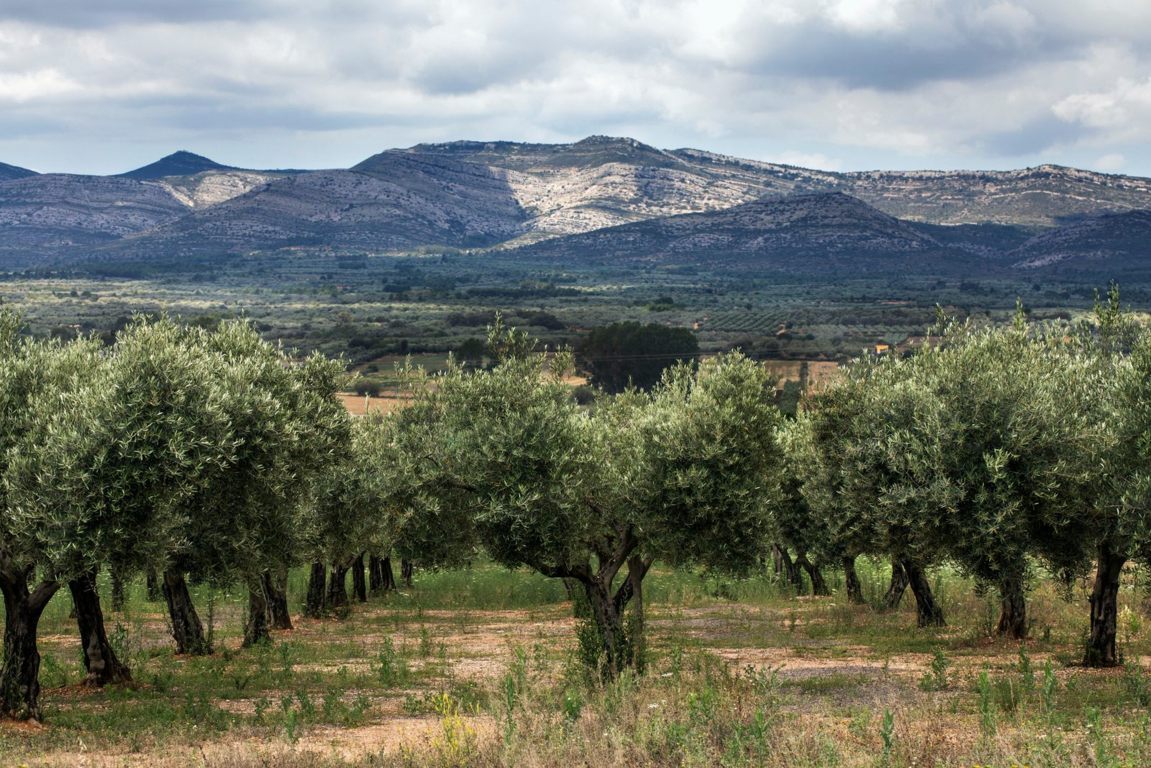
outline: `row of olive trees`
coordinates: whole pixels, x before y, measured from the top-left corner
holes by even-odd
[[[248,585],[247,644],[268,636],[267,616],[286,623],[286,569],[313,562],[308,607],[322,605],[329,564],[328,602],[339,605],[348,569],[363,576],[363,556],[371,553],[373,580],[383,579],[382,558],[391,552],[434,566],[466,562],[480,547],[498,562],[562,579],[587,607],[598,658],[608,676],[643,658],[643,581],[655,559],[742,573],[765,562],[777,540],[791,544],[814,576],[808,556],[850,564],[861,553],[889,555],[916,595],[920,624],[943,623],[924,570],[945,560],[959,564],[1002,594],[1001,632],[1018,637],[1027,632],[1025,586],[1035,561],[1068,578],[1098,561],[1089,663],[1114,664],[1117,575],[1125,560],[1147,552],[1143,510],[1151,429],[1151,338],[1131,335],[1114,299],[1094,331],[950,328],[938,343],[909,359],[862,360],[807,402],[796,422],[786,423],[772,401],[773,386],[764,368],[735,353],[671,370],[650,393],[631,391],[578,406],[559,376],[569,359],[537,353],[527,337],[495,327],[489,342],[499,365],[476,373],[457,369],[416,384],[410,407],[352,423],[333,396],[343,377],[338,364],[317,357],[297,364],[241,323],[209,332],[163,320],[129,326],[109,350],[87,340],[65,344],[19,337],[15,317],[0,317],[0,493],[0,585],[7,606],[0,712],[37,717],[36,623],[49,598],[66,584],[72,593],[90,681],[103,684],[129,676],[107,642],[94,579],[101,566],[121,575],[147,568],[159,569],[179,652],[211,651],[187,586],[187,579]]]
[[[144,569],[159,569],[179,651],[210,651],[185,579],[249,585],[253,598],[245,637],[251,642],[267,632],[262,620],[265,589],[315,541],[318,525],[311,500],[314,483],[349,446],[349,419],[333,395],[343,380],[342,366],[316,356],[297,364],[242,323],[224,324],[216,331],[185,327],[166,319],[135,323],[120,333],[110,349],[91,339],[63,343],[20,336],[18,317],[0,314],[0,587],[5,599],[4,655],[0,678],[0,715],[39,718],[37,624],[50,598],[65,585],[72,592],[88,681],[98,685],[131,677],[108,643],[95,584],[98,569],[108,566],[120,576]]]
[[[794,472],[801,480],[806,539],[825,559],[850,561],[862,553],[890,556],[916,593],[920,625],[943,624],[943,615],[932,598],[922,570],[945,561],[959,565],[981,583],[998,588],[1001,604],[998,632],[1017,639],[1027,635],[1026,588],[1036,562],[1066,581],[1097,567],[1085,664],[1117,664],[1116,629],[1119,572],[1126,560],[1148,553],[1147,508],[1151,470],[1151,335],[1139,332],[1119,310],[1116,292],[1107,306],[1099,307],[1096,324],[1076,328],[1028,326],[1020,313],[1013,327],[977,329],[952,323],[935,343],[909,358],[864,359],[852,364],[832,385],[809,397],[799,418],[784,434]]]

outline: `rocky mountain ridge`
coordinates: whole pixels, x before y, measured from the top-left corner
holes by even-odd
[[[732,157],[695,149],[661,150],[632,139],[595,136],[570,144],[459,141],[386,150],[348,169],[302,172],[243,170],[183,151],[115,178],[31,173],[9,179],[0,165],[0,253],[24,263],[195,257],[317,247],[365,252],[404,252],[449,249],[521,248],[531,254],[637,253],[637,242],[668,259],[692,249],[744,264],[752,254],[842,252],[853,247],[868,253],[902,254],[921,237],[933,243],[928,250],[994,258],[1021,248],[1014,263],[1038,268],[1067,259],[1046,257],[1043,249],[1064,241],[1052,233],[1060,227],[1087,227],[1094,216],[1151,210],[1151,179],[1104,174],[1050,165],[1013,171],[897,171],[831,172]],[[776,226],[784,208],[809,209],[806,222],[823,221],[819,226]],[[1121,238],[1126,254],[1145,248],[1136,238]],[[877,218],[858,209],[863,204],[888,217],[876,231]]]

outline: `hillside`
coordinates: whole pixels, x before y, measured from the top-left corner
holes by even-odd
[[[0,182],[28,177],[38,175],[35,171],[20,167],[3,163],[0,163]]]
[[[176,219],[186,211],[186,207],[161,184],[122,178],[50,174],[42,174],[0,183],[0,239],[5,254],[19,254],[34,261],[68,248],[82,253],[89,247],[153,228]]]
[[[856,198],[833,192],[766,198],[719,211],[671,216],[550,240],[520,249],[526,255],[570,262],[689,264],[732,270],[772,271],[799,274],[865,274],[894,269],[927,272],[948,271],[959,265],[973,266],[978,259],[970,254],[944,245],[928,232],[879,211]]]
[[[194,212],[174,222],[106,249],[101,255],[120,258],[147,258],[150,253],[163,252],[169,257],[233,253],[295,247],[327,247],[339,249],[414,250],[430,244],[453,247],[482,247],[502,242],[518,234],[524,218],[502,179],[479,166],[452,165],[396,155],[376,162],[362,170],[336,170],[305,173],[276,179],[221,203]]]
[[[1017,267],[1029,270],[1042,270],[1060,274],[1105,272],[1113,276],[1151,273],[1151,211],[1140,210],[1116,214],[1105,214],[1033,237],[1012,252]]]

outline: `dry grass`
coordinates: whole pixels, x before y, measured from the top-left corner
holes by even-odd
[[[752,766],[1139,766],[1151,764],[1151,678],[1139,665],[1102,672],[1077,668],[1084,595],[1077,591],[1070,604],[1044,586],[1032,597],[1033,639],[1022,646],[986,638],[987,603],[952,575],[938,585],[953,625],[943,630],[915,630],[910,606],[890,615],[830,598],[792,600],[761,584],[735,585],[736,601],[711,597],[706,582],[683,574],[656,573],[650,624],[651,663],[647,674],[608,685],[591,682],[575,661],[574,622],[566,605],[545,591],[525,607],[514,602],[538,587],[536,578],[481,569],[470,607],[434,591],[463,577],[429,575],[413,590],[358,606],[347,620],[302,621],[265,649],[239,649],[239,599],[222,599],[215,609],[219,652],[209,659],[176,658],[168,648],[159,606],[133,598],[128,614],[109,614],[109,626],[125,645],[138,680],[134,687],[96,691],[80,688],[75,642],[63,606],[54,605],[43,635],[46,725],[0,723],[0,765],[181,766],[489,765],[494,766]],[[1143,593],[1129,585],[1124,591],[1123,645],[1131,661],[1151,655],[1140,607]],[[506,609],[487,607],[485,594],[502,594],[510,583],[523,587]]]

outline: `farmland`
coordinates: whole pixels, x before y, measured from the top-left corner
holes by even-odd
[[[1019,297],[1035,318],[1069,317],[1091,307],[1097,284],[895,277],[888,279],[860,278],[832,281],[740,276],[683,268],[649,268],[561,265],[545,260],[534,262],[493,253],[347,257],[321,253],[257,255],[222,263],[211,272],[175,275],[162,273],[129,279],[65,274],[55,275],[9,274],[0,281],[0,301],[22,313],[33,331],[41,334],[110,333],[135,312],[166,312],[189,320],[247,316],[265,336],[293,348],[345,357],[353,367],[369,374],[391,371],[391,361],[408,354],[443,354],[482,337],[496,310],[547,344],[577,343],[590,328],[628,320],[694,328],[705,353],[737,346],[762,359],[846,360],[879,342],[895,344],[933,324],[937,305],[952,314],[994,321],[1007,320]],[[1125,298],[1138,308],[1148,305],[1148,293],[1134,284],[1125,287]]]
[[[164,609],[134,581],[122,609],[106,611],[110,646],[132,672],[132,682],[86,686],[66,598],[56,597],[40,626],[43,724],[0,726],[0,759],[20,764],[540,765],[625,763],[639,765],[1143,765],[1151,752],[1148,736],[1144,565],[1128,565],[1119,599],[1121,664],[1107,671],[1082,669],[1088,565],[1079,540],[1071,586],[1033,539],[1013,562],[1027,573],[1028,618],[1013,642],[996,623],[999,590],[1024,584],[957,570],[955,534],[929,540],[928,580],[949,626],[927,626],[908,598],[899,612],[879,611],[891,570],[883,554],[904,546],[877,539],[857,544],[864,603],[849,602],[834,542],[811,544],[788,516],[805,505],[778,503],[768,481],[784,464],[776,457],[769,473],[722,466],[723,482],[643,487],[649,473],[623,475],[638,494],[622,502],[614,472],[630,472],[625,439],[657,470],[682,460],[669,436],[685,441],[708,434],[704,454],[724,439],[775,435],[775,407],[761,401],[766,381],[825,382],[840,360],[880,342],[897,346],[935,321],[936,307],[984,322],[1006,320],[1023,294],[1033,319],[1076,319],[1094,301],[1091,287],[853,282],[845,285],[728,283],[696,275],[606,271],[567,273],[469,273],[454,259],[412,258],[350,271],[336,282],[327,271],[302,277],[264,265],[220,282],[11,277],[0,289],[37,336],[113,335],[134,311],[169,314],[224,334],[220,319],[243,315],[266,340],[343,358],[364,394],[343,395],[345,409],[388,412],[390,433],[367,428],[333,455],[387,457],[382,475],[371,460],[316,479],[333,506],[277,519],[285,505],[253,502],[250,515],[314,537],[289,554],[268,550],[275,563],[315,562],[343,575],[347,556],[399,546],[442,569],[419,569],[415,583],[348,608],[330,605],[321,619],[300,617],[306,573],[292,571],[288,596],[296,628],[253,643],[240,626],[257,614],[243,581],[226,570],[214,589],[190,576],[208,631],[205,656],[175,654]],[[705,536],[651,538],[663,550],[646,588],[647,655],[627,658],[615,676],[589,670],[587,618],[576,619],[562,581],[500,567],[485,557],[560,572],[490,526],[472,540],[476,499],[508,515],[510,536],[555,515],[633,514],[634,499],[650,499],[644,525],[686,527],[697,509],[752,515],[762,505],[782,546],[817,556],[832,586],[831,597],[803,597],[762,563],[766,534],[734,564]],[[769,370],[733,357],[712,368],[751,395],[734,413],[666,391],[619,420],[604,399],[597,440],[580,443],[586,424],[568,391],[540,386],[532,362],[451,380],[445,408],[426,408],[405,422],[395,367],[407,360],[434,371],[467,342],[482,337],[497,311],[550,346],[578,342],[585,330],[622,318],[695,328],[705,355],[740,346]],[[1011,374],[1000,384],[993,364],[986,393],[1055,424]],[[876,393],[872,401],[852,429],[882,429],[914,411]],[[629,573],[647,573],[627,519],[605,524],[618,535]],[[487,402],[477,424],[420,422],[421,417],[469,414],[471,402]],[[779,449],[772,438],[728,455],[763,463]],[[121,351],[111,356],[129,386],[137,381],[130,344]],[[598,506],[566,489],[594,481],[610,506]],[[182,386],[210,386],[216,369],[205,362]],[[512,470],[537,496],[503,496]],[[728,531],[747,539],[767,517],[749,518]],[[1063,361],[1063,348],[1036,345],[1037,361]],[[873,490],[851,513],[870,515],[883,490]],[[1009,357],[1007,336],[988,337],[989,351]],[[685,490],[717,493],[703,504],[675,496]],[[891,520],[869,520],[863,529],[901,531]],[[198,536],[199,516],[176,517],[189,533]],[[675,428],[657,441],[644,424]],[[930,379],[898,394],[933,392]],[[884,476],[863,467],[853,482]],[[594,541],[587,559],[607,560]],[[707,397],[705,382],[682,391]],[[940,393],[968,393],[969,388],[938,386]],[[717,577],[729,568],[750,578]],[[497,437],[510,452],[491,451]],[[239,517],[220,520],[229,532]]]
[[[85,689],[66,598],[50,603],[43,627],[45,725],[0,724],[0,761],[7,765],[97,766],[563,765],[569,764],[851,766],[1145,765],[1151,757],[1151,675],[1141,663],[1151,655],[1151,635],[1142,616],[1148,588],[1143,570],[1127,571],[1121,595],[1123,668],[1107,671],[1079,669],[1085,584],[1077,581],[1066,594],[1046,583],[1032,595],[1033,638],[1023,644],[990,640],[997,606],[992,597],[978,597],[972,583],[947,568],[934,573],[935,590],[952,622],[948,628],[915,630],[912,606],[888,614],[875,611],[886,585],[886,563],[866,560],[859,568],[870,605],[849,605],[832,577],[833,597],[797,597],[767,574],[735,581],[664,568],[653,574],[649,590],[651,635],[649,673],[608,683],[589,681],[577,660],[570,607],[559,582],[478,562],[470,569],[417,573],[414,585],[354,606],[345,619],[306,620],[256,648],[240,649],[241,595],[197,587],[196,600],[209,609],[219,651],[210,657],[174,657],[160,604],[146,601],[143,580],[130,586],[125,608],[107,615],[112,640],[134,669],[135,683],[101,689]],[[302,596],[303,573],[291,577],[292,604]]]

